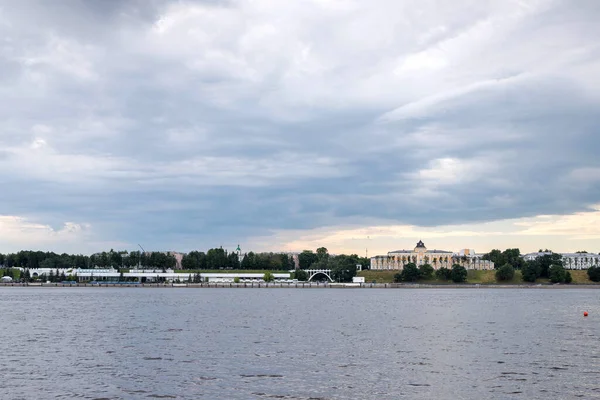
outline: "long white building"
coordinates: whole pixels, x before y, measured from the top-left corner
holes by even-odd
[[[596,253],[559,253],[562,257],[564,267],[568,269],[578,270],[587,269],[593,266],[600,266],[600,254]],[[522,256],[524,260],[529,261],[535,260],[537,257],[541,257],[545,255],[553,254],[553,252],[532,252],[534,253],[529,253]]]
[[[443,267],[449,268],[456,263],[468,269],[476,269],[481,270],[490,269],[494,269],[494,263],[487,260],[483,260],[483,254],[479,254],[471,249],[466,249],[456,252],[434,249],[429,251],[421,240],[413,250],[401,250],[391,251],[384,255],[375,256],[370,259],[371,263],[371,270],[402,270],[406,264],[413,263],[418,266],[426,264],[430,264],[436,270]]]
[[[72,279],[81,282],[115,282],[121,279],[139,282],[155,282],[159,281],[174,282],[179,281],[184,282],[194,278],[195,273],[177,273],[170,269],[163,272],[160,270],[132,270],[122,273],[115,269],[53,269],[39,268],[29,270],[32,277],[37,278],[44,276],[48,278],[51,273],[60,275],[64,274],[67,280]],[[233,282],[236,277],[242,282],[261,281],[265,275],[261,273],[248,273],[242,272],[230,273],[226,272],[220,273],[209,273],[201,272],[200,277],[203,282]],[[286,281],[290,280],[291,274],[288,272],[278,271],[274,271],[273,276],[276,281]]]

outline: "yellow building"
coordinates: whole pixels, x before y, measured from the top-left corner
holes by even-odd
[[[483,254],[478,254],[471,250],[467,249],[456,252],[441,250],[428,250],[422,241],[419,241],[413,250],[399,250],[387,252],[387,255],[377,256],[371,258],[371,270],[401,270],[407,263],[413,263],[418,266],[426,264],[430,264],[436,270],[442,267],[451,268],[452,265],[457,264],[461,265],[468,269],[493,269],[494,265],[492,261],[483,260]]]

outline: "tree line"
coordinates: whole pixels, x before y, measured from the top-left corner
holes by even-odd
[[[528,282],[534,282],[539,278],[547,278],[553,283],[572,283],[572,278],[571,273],[565,268],[564,261],[561,254],[554,253],[547,249],[543,251],[540,249],[539,253],[547,253],[539,256],[532,260],[527,260],[523,259],[518,248],[502,250],[495,249],[484,255],[484,258],[494,262],[496,271],[496,277],[498,281],[509,281],[513,279],[517,269],[521,271],[523,281]]]
[[[520,270],[524,282],[534,282],[539,278],[545,278],[554,283],[572,283],[572,275],[567,269],[561,254],[554,253],[549,250],[539,251],[547,254],[541,255],[532,260],[524,260],[518,248],[511,248],[503,251],[495,249],[484,255],[482,259],[494,262],[496,273],[495,273],[497,281],[510,281],[514,278],[516,270]],[[430,280],[434,278],[441,280],[451,280],[457,283],[466,281],[468,271],[457,262],[450,269],[444,268],[434,269],[428,262],[418,267],[412,261],[404,266],[403,270],[394,275],[394,282],[413,282],[419,280]],[[600,266],[596,265],[589,268],[587,272],[590,280],[600,283]]]
[[[467,276],[467,269],[459,264],[455,264],[450,268],[442,267],[436,270],[429,264],[424,264],[417,267],[416,264],[411,262],[405,265],[402,271],[394,275],[394,282],[415,282],[418,280],[432,280],[434,277],[439,280],[446,281],[451,281],[455,283],[461,283],[466,282]]]
[[[96,253],[90,256],[78,254],[58,254],[53,252],[31,251],[20,251],[16,253],[4,254],[0,254],[0,265],[5,268],[12,268],[35,269],[39,268],[58,269],[93,269],[98,268],[102,269],[111,268],[119,269],[126,268],[134,268],[140,266],[144,268],[157,269],[167,269],[176,267],[176,260],[173,254],[160,252],[120,251],[111,250],[107,252]]]
[[[304,280],[304,270],[331,270],[330,276],[333,280],[339,282],[351,282],[353,277],[357,275],[357,265],[361,265],[363,268],[367,269],[369,265],[369,260],[355,254],[347,255],[343,254],[339,255],[330,255],[327,248],[321,247],[314,252],[311,250],[304,250],[298,256],[298,260],[300,271],[296,271],[295,278],[299,280]],[[315,276],[316,280],[321,279],[326,279],[325,275]]]
[[[185,270],[230,270],[234,269],[251,270],[272,270],[287,271],[295,268],[293,257],[285,253],[256,253],[251,251],[245,254],[240,258],[237,252],[229,252],[221,248],[209,249],[206,253],[201,251],[192,251],[185,255],[182,260],[182,268]]]

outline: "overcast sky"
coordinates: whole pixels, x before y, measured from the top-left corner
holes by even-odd
[[[0,252],[34,249],[88,253],[113,248],[187,251],[218,246],[248,250],[300,250],[324,244],[333,252],[379,253],[412,246],[421,238],[429,248],[486,250],[517,246],[526,251],[549,247],[557,251],[600,251],[600,0],[455,0],[301,0],[205,1],[129,0],[0,0]]]

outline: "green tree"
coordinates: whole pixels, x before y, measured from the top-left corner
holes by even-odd
[[[243,258],[240,267],[245,270],[249,270],[256,269],[256,260],[255,253],[251,251],[247,253],[246,253]]]
[[[239,269],[240,267],[240,263],[238,255],[236,252],[231,252],[227,257],[228,264],[228,268],[233,269]]]
[[[514,269],[521,269],[524,264],[524,260],[521,256],[520,249],[516,248],[512,248],[514,249],[506,249],[503,253],[506,263],[511,265]]]
[[[126,265],[131,268],[136,268],[141,265],[140,264],[141,260],[141,255],[140,251],[131,251],[126,259]]]
[[[193,282],[196,283],[202,283],[202,278],[200,273],[198,272],[194,274]]]
[[[573,283],[572,282],[572,277],[570,271],[565,271],[565,278],[564,282],[567,284]]]
[[[554,283],[560,283],[565,282],[566,275],[566,271],[563,266],[557,265],[552,265],[549,270],[549,277],[551,282]]]
[[[52,269],[57,268],[56,265],[55,259],[51,257],[48,257],[39,263],[39,267],[42,268],[50,268]]]
[[[188,270],[197,270],[206,269],[207,263],[206,258],[206,254],[203,252],[196,251],[192,251],[182,257],[182,268]]]
[[[432,279],[434,272],[434,268],[430,265],[426,263],[427,264],[424,264],[419,267],[420,277],[421,279],[428,280]]]
[[[303,252],[298,255],[300,269],[310,269],[312,265],[318,261],[318,256],[310,250],[304,250]]]
[[[18,266],[16,254],[10,253],[12,254],[7,254],[5,260],[5,266],[9,268],[15,267]]]
[[[366,257],[359,257],[358,260],[358,264],[360,264],[363,271],[364,270],[369,270],[370,268],[370,259]]]
[[[409,263],[404,266],[404,267],[401,274],[402,278],[402,281],[409,282],[413,282],[418,280],[420,276],[420,272],[416,265],[413,263]]]
[[[594,282],[600,282],[600,267],[596,266],[591,266],[593,267],[588,268],[587,273],[590,280]]]
[[[495,274],[498,281],[508,281],[513,279],[515,272],[514,267],[510,264],[508,263],[504,265],[497,269]]]
[[[521,269],[522,273],[522,279],[526,282],[535,282],[540,275],[540,268],[538,260],[532,260],[526,262]]]
[[[456,264],[452,266],[451,277],[451,278],[453,282],[458,283],[466,282],[467,276],[467,269],[460,265]]]
[[[297,270],[295,270],[293,274],[294,279],[296,279],[299,281],[305,281],[308,279],[308,275],[306,271],[299,269]]]
[[[109,262],[111,267],[117,269],[122,268],[123,264],[123,259],[122,254],[111,249],[109,253],[108,252]]]
[[[207,261],[207,269],[219,270],[224,269],[228,266],[227,254],[223,248],[212,248],[214,249],[209,249],[206,255]]]
[[[501,251],[499,249],[495,249],[491,251],[483,256],[483,260],[488,260],[494,262],[495,269],[498,269],[506,264],[510,264],[514,269],[521,269],[524,265],[525,262],[521,256],[520,249],[516,248],[512,248]]]
[[[272,282],[275,278],[272,272],[268,271],[264,273],[263,280],[266,282]]]
[[[442,267],[435,271],[435,275],[437,279],[442,280],[450,280],[452,275],[451,276],[452,271],[449,269],[445,267]]]
[[[353,277],[356,276],[358,260],[358,256],[353,254],[354,255],[340,255],[333,257],[329,257],[327,265],[328,269],[331,269],[331,274],[333,279],[338,282],[351,282]]]
[[[316,250],[318,261],[325,260],[329,257],[328,251],[327,248],[323,247],[321,247]]]
[[[104,269],[109,267],[108,266],[110,265],[110,261],[108,253],[104,252],[103,251],[100,255],[99,260],[98,259],[100,267]]]
[[[393,281],[397,283],[402,282],[402,274],[403,273],[399,272],[395,274],[394,273],[393,280]]]
[[[549,277],[549,272],[551,265],[555,265],[563,267],[562,255],[555,253],[551,254],[546,254],[540,257],[535,258],[538,260],[540,268],[540,277]]]

